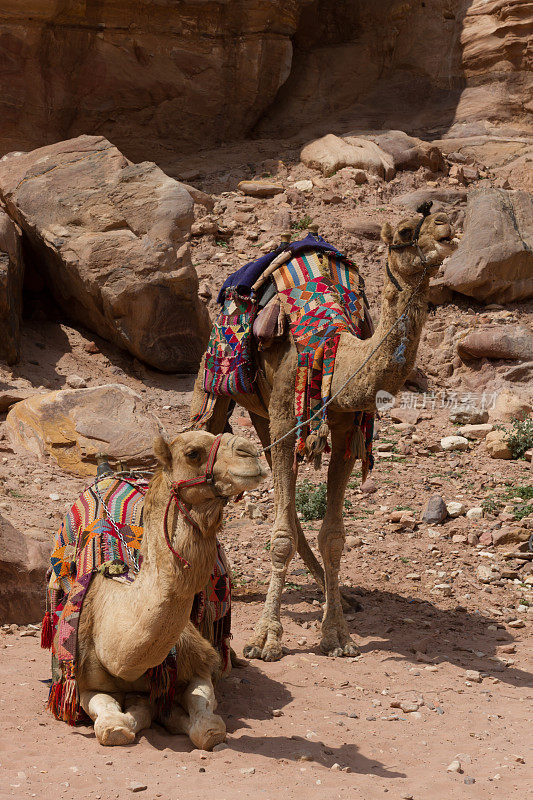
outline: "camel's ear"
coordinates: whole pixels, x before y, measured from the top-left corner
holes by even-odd
[[[172,457],[170,448],[165,439],[161,436],[157,436],[154,442],[154,453],[156,458],[163,467],[170,469],[172,465]]]
[[[381,238],[384,243],[388,244],[392,244],[393,240],[394,231],[390,223],[385,223],[381,230]]]

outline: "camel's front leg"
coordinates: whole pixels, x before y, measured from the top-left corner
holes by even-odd
[[[265,661],[276,661],[282,657],[281,641],[283,630],[280,619],[282,593],[289,564],[296,550],[297,536],[295,501],[295,488],[296,476],[293,469],[294,455],[294,437],[292,436],[272,448],[272,468],[274,483],[275,520],[271,538],[271,573],[270,582],[262,614],[256,626],[254,635],[244,647],[244,655],[249,658],[260,658]],[[280,426],[271,417],[272,439],[276,440],[291,426],[290,422]]]
[[[165,727],[172,733],[184,733],[188,735],[192,742],[197,748],[210,751],[216,745],[226,740],[226,727],[222,718],[214,713],[216,706],[216,700],[213,685],[210,678],[195,677],[188,685],[180,700],[181,706],[175,705],[168,716],[162,720]]]
[[[324,653],[334,656],[352,656],[358,653],[357,647],[350,637],[343,613],[339,581],[340,561],[344,546],[345,534],[343,519],[343,507],[346,484],[353,469],[355,459],[351,457],[345,460],[346,440],[349,429],[346,425],[332,427],[332,453],[328,470],[327,493],[327,510],[318,537],[318,545],[324,562],[325,580],[325,604],[322,625],[322,639],[319,647]]]
[[[152,712],[148,697],[136,694],[126,694],[126,711],[123,712],[118,699],[112,695],[96,691],[82,691],[80,697],[81,706],[94,723],[95,734],[100,744],[107,746],[131,744],[139,731],[150,726],[152,719]]]

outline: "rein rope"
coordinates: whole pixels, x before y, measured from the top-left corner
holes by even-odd
[[[259,451],[260,455],[269,451],[275,446],[286,439],[314,419],[322,415],[324,408],[327,408],[363,369],[382,346],[394,330],[401,325],[405,326],[406,314],[426,276],[428,269],[430,268],[418,243],[419,234],[424,220],[429,214],[432,203],[428,201],[420,206],[417,211],[423,215],[416,228],[412,240],[404,244],[394,245],[389,245],[389,250],[401,250],[413,246],[417,247],[418,254],[424,266],[420,279],[415,287],[411,296],[407,302],[403,312],[395,321],[377,344],[354,373],[348,377],[338,390],[325,401],[319,409],[307,419],[297,424],[283,435]],[[387,262],[387,273],[399,292],[404,290],[390,271]]]
[[[214,477],[213,470],[221,440],[223,434],[219,434],[215,439],[211,448],[209,454],[204,475],[196,478],[171,483],[171,491],[164,515],[163,525],[166,544],[175,557],[180,561],[186,569],[190,568],[190,563],[182,556],[177,551],[172,544],[168,529],[168,516],[173,500],[179,511],[198,533],[201,533],[200,527],[192,517],[190,511],[184,503],[180,495],[181,488],[204,485],[212,485],[214,482]]]

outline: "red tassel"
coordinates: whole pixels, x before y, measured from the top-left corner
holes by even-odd
[[[53,631],[51,615],[50,611],[46,611],[46,612],[43,618],[41,632],[41,648],[46,649],[50,649],[52,645],[53,639]]]
[[[60,709],[61,719],[70,725],[74,725],[77,721],[79,706],[79,698],[76,678],[70,677],[65,680],[63,684],[63,690]]]
[[[63,695],[63,681],[58,681],[53,683],[50,689],[47,707],[56,719],[61,719],[61,707]]]

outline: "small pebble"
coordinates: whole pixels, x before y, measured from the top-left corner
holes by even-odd
[[[249,768],[244,768],[240,769],[240,773],[245,776],[250,776],[255,774],[255,768],[251,767]]]
[[[475,779],[472,777],[465,777],[464,780],[464,784],[469,785],[471,785],[475,783]]]
[[[457,773],[461,773],[462,771],[461,764],[459,760],[454,760],[448,765],[447,770],[448,772]]]
[[[128,787],[131,792],[139,792],[147,790],[147,785],[139,783],[140,782],[132,782]]]

